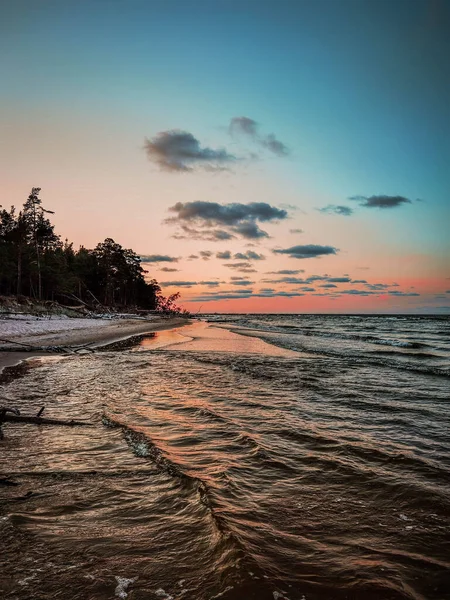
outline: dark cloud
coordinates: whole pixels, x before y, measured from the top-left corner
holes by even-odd
[[[369,283],[365,280],[352,280],[351,284],[366,284]]]
[[[329,282],[334,283],[347,283],[351,281],[352,280],[348,277],[328,277],[325,279]]]
[[[293,229],[291,229],[288,231],[292,234],[299,234],[304,233],[304,230],[297,228]]]
[[[230,120],[229,130],[232,135],[236,133],[248,135],[254,137],[258,136],[258,126],[257,122],[250,118],[242,116],[243,117],[235,117]]]
[[[190,254],[192,255],[189,255],[188,260],[194,260],[199,258],[199,256],[194,254]]]
[[[187,287],[189,288],[193,286],[197,285],[197,282],[187,281],[163,281],[165,282],[160,282],[160,286],[163,287]]]
[[[360,295],[365,296],[374,295],[375,293],[376,292],[366,290],[350,289],[348,290],[342,290],[339,292],[340,294],[351,295]]]
[[[248,222],[244,222],[232,228],[232,231],[238,234],[247,239],[255,239],[268,238],[270,237],[267,232],[259,228],[259,226],[255,222],[249,221]]]
[[[256,269],[253,269],[251,263],[247,262],[239,262],[237,263],[232,263],[224,264],[225,267],[230,268],[239,272],[246,273],[253,273],[257,272]]]
[[[389,290],[387,293],[390,295],[394,296],[413,297],[420,296],[420,294],[415,292],[404,292],[396,290]]]
[[[291,285],[303,284],[308,283],[308,280],[302,278],[290,277],[282,277],[284,278],[272,279],[273,280],[267,279],[263,280],[264,282],[269,283],[285,283]]]
[[[338,286],[332,283],[326,283],[324,284],[320,284],[319,287],[324,288],[337,288]]]
[[[166,255],[162,255],[157,254],[153,255],[141,255],[140,258],[141,262],[148,263],[171,262],[177,262],[179,261],[179,257],[173,257]]]
[[[213,253],[214,252],[208,251],[200,251],[199,253],[202,259],[204,260],[208,260],[212,257]]]
[[[303,287],[302,286],[301,291],[306,292],[315,292],[315,288],[309,287]]]
[[[251,138],[253,142],[267,149],[274,154],[281,157],[289,155],[289,150],[285,144],[276,138],[275,134],[259,134],[259,126],[257,122],[250,118],[243,116],[241,117],[235,117],[231,119],[229,127],[230,134],[234,136],[239,135],[243,135]]]
[[[376,195],[370,197],[362,196],[353,196],[348,199],[358,202],[360,206],[364,207],[373,208],[378,208],[383,209],[396,207],[406,203],[413,203],[410,199],[400,196]]]
[[[305,295],[303,293],[295,292],[282,292],[284,291],[277,292],[270,288],[262,288],[259,293],[253,293],[253,290],[241,290],[238,292],[229,291],[224,292],[220,292],[217,294],[205,294],[192,299],[191,301],[200,302],[209,302],[221,300],[246,299],[247,298],[264,298],[287,297],[289,298],[294,297],[300,297]]]
[[[209,287],[215,287],[219,286],[222,282],[218,281],[201,281],[200,280],[199,285],[205,285]]]
[[[242,286],[246,286],[253,285],[254,283],[254,281],[244,279],[241,279],[237,280],[232,280],[231,283],[233,285]]]
[[[302,269],[298,269],[300,270],[282,270],[270,272],[268,272],[268,274],[272,274],[289,275],[294,275],[306,272]]]
[[[201,229],[201,230],[190,227],[186,225],[180,225],[180,231],[171,236],[175,239],[190,239],[206,241],[221,241],[230,240],[235,238],[235,236],[226,231],[219,229]]]
[[[213,241],[231,239],[236,234],[248,239],[257,239],[269,237],[267,233],[259,228],[256,222],[277,222],[288,217],[287,211],[262,202],[255,202],[247,204],[237,203],[221,204],[213,202],[198,201],[183,203],[179,202],[169,208],[169,212],[176,213],[176,216],[166,219],[166,223],[179,226],[181,232],[172,237],[180,239],[187,237],[197,239],[209,239]]]
[[[247,204],[237,203],[233,203],[222,205],[214,202],[198,201],[183,203],[179,202],[168,209],[176,214],[175,221],[183,221],[198,222],[207,226],[218,225],[235,225],[247,220],[256,220],[262,222],[266,222],[284,219],[288,216],[286,211],[261,202],[255,202]]]
[[[311,244],[309,245],[301,245],[295,246],[285,249],[277,249],[273,250],[274,253],[281,254],[286,254],[293,258],[302,259],[312,258],[319,257],[325,255],[335,255],[338,251],[338,249],[330,246],[326,246],[316,245]]]
[[[229,251],[226,251],[222,252],[217,252],[216,254],[216,258],[226,260],[231,259],[231,252]]]
[[[262,138],[260,142],[262,146],[266,148],[276,155],[281,157],[289,155],[289,150],[285,144],[276,138],[275,134],[269,134]]]
[[[160,169],[172,172],[191,172],[198,166],[209,170],[219,170],[229,163],[237,160],[235,156],[229,153],[224,149],[214,149],[207,147],[202,147],[199,141],[189,132],[177,130],[166,131],[161,132],[151,139],[146,139],[145,143],[145,147],[149,160],[158,165]]]
[[[328,205],[325,207],[317,209],[320,212],[329,214],[332,213],[344,216],[349,216],[353,213],[353,209],[349,207],[340,205]]]
[[[159,271],[166,272],[178,272],[179,270],[180,269],[165,267],[161,268],[160,267]]]
[[[259,254],[253,251],[250,250],[245,253],[238,253],[234,254],[233,259],[238,260],[265,260],[265,256],[261,254]]]

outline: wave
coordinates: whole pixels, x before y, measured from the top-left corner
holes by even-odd
[[[368,352],[360,353],[356,355],[346,349],[341,350],[330,348],[314,348],[304,345],[301,340],[282,339],[271,336],[265,336],[261,335],[262,331],[258,331],[254,330],[253,332],[236,329],[233,332],[243,335],[251,335],[259,337],[268,343],[290,350],[318,356],[330,357],[345,360],[349,366],[354,365],[366,365],[370,366],[377,365],[382,367],[414,372],[425,375],[429,375],[450,378],[450,368],[427,365],[419,365],[402,361],[388,360],[375,356],[376,352]],[[401,356],[415,358],[416,354],[401,353]],[[389,357],[395,356],[395,352],[388,352]],[[423,358],[423,353],[420,354],[419,358]]]

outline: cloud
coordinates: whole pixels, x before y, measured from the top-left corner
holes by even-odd
[[[253,251],[250,250],[245,253],[238,253],[234,254],[233,259],[238,260],[265,260],[265,256],[261,254],[259,254]]]
[[[231,252],[229,251],[225,251],[223,252],[217,252],[216,254],[216,258],[220,259],[225,260],[231,259]]]
[[[149,160],[158,165],[161,170],[172,172],[191,172],[198,166],[208,170],[223,170],[223,166],[238,159],[235,156],[229,153],[224,149],[214,149],[207,147],[202,147],[199,141],[189,132],[178,130],[162,131],[151,139],[146,139],[145,144],[145,148]]]
[[[197,285],[197,282],[187,281],[163,281],[165,282],[160,282],[160,286],[163,287],[187,287],[189,288],[193,286]]]
[[[249,137],[256,144],[267,149],[274,154],[280,157],[288,156],[289,152],[287,146],[282,142],[276,138],[275,134],[259,134],[259,124],[252,119],[244,116],[231,118],[229,127],[229,131],[232,136],[241,135]]]
[[[179,261],[179,257],[173,257],[166,255],[162,255],[157,254],[153,255],[141,255],[140,258],[141,262],[148,263],[171,262],[177,262]]]
[[[301,259],[314,258],[319,257],[325,255],[335,255],[338,251],[338,249],[330,246],[326,246],[316,245],[311,244],[309,245],[301,245],[295,246],[285,249],[274,249],[273,252],[277,254],[286,254],[293,258]]]
[[[324,288],[337,288],[338,286],[332,283],[326,283],[324,284],[320,284],[319,287]]]
[[[257,122],[250,118],[242,116],[243,117],[235,117],[230,120],[229,130],[232,135],[236,133],[248,135],[254,137],[258,136],[258,126]]]
[[[268,279],[262,280],[266,283],[284,283],[292,285],[303,284],[308,283],[308,280],[302,278],[290,277],[281,277],[283,278],[273,279]]]
[[[329,282],[334,283],[346,283],[351,282],[351,279],[348,277],[328,277],[325,279]]]
[[[288,231],[292,234],[299,234],[304,233],[304,230],[297,228],[293,228],[295,229],[291,229]]]
[[[287,297],[289,298],[294,297],[300,297],[305,295],[303,293],[295,292],[276,292],[271,288],[262,288],[259,293],[253,293],[253,290],[241,290],[238,292],[228,291],[224,292],[220,292],[217,294],[206,294],[194,298],[190,301],[197,302],[209,302],[221,300],[248,299],[246,298],[264,298]]]
[[[200,251],[199,253],[202,259],[207,261],[208,260],[210,259],[213,254],[213,252],[209,251]]]
[[[374,295],[375,293],[376,292],[365,290],[350,289],[348,290],[342,290],[339,292],[340,294],[353,295],[360,295],[365,296]]]
[[[297,269],[299,270],[283,270],[268,272],[268,274],[272,274],[289,275],[294,275],[306,272],[302,269]]]
[[[219,229],[206,229],[200,230],[190,227],[186,225],[180,225],[180,229],[178,232],[171,236],[174,239],[190,239],[206,241],[223,241],[230,240],[235,238],[235,236],[223,230]]]
[[[159,271],[166,272],[178,272],[179,270],[180,269],[165,267],[161,268],[160,267]]]
[[[401,205],[407,203],[413,203],[410,199],[400,196],[376,195],[368,197],[359,195],[348,198],[351,200],[356,201],[363,207],[384,209],[389,208],[393,208]]]
[[[175,216],[167,218],[164,223],[180,226],[180,232],[172,236],[178,239],[183,239],[187,237],[195,239],[207,239],[214,241],[234,238],[236,234],[247,239],[257,239],[269,237],[267,233],[259,228],[256,222],[277,222],[288,217],[287,211],[262,202],[221,204],[213,202],[199,201],[184,203],[180,202],[169,208],[170,212],[175,213]]]
[[[269,134],[262,138],[260,142],[262,146],[266,148],[278,156],[283,157],[288,155],[289,151],[286,145],[282,142],[276,138],[274,134]]]
[[[232,231],[238,234],[247,239],[254,239],[269,238],[268,233],[261,229],[259,227],[256,223],[250,221],[248,222],[244,222],[232,228]]]
[[[253,269],[251,263],[247,262],[240,262],[236,263],[230,263],[222,265],[224,266],[243,273],[252,273],[257,272],[256,269]]]
[[[325,207],[317,209],[320,212],[329,214],[332,213],[344,216],[349,216],[353,213],[353,209],[349,207],[340,205],[328,205]]]
[[[415,292],[404,292],[396,290],[390,290],[387,292],[389,295],[396,296],[411,297],[415,297],[420,296],[420,294]]]
[[[254,284],[254,282],[249,280],[244,279],[241,279],[237,280],[232,280],[231,283],[233,285],[242,286],[246,286]]]
[[[222,282],[218,281],[201,281],[200,280],[199,285],[205,285],[209,287],[215,287],[219,286]]]
[[[176,220],[193,222],[197,221],[201,224],[206,224],[206,226],[217,225],[234,225],[247,220],[257,220],[261,222],[266,222],[284,219],[288,216],[286,210],[277,208],[262,202],[255,202],[247,204],[237,203],[226,204],[222,205],[214,202],[198,201],[184,203],[180,202],[169,208],[170,211],[177,213]]]

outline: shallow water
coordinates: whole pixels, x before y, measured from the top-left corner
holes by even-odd
[[[448,428],[450,320],[446,319],[304,316],[225,316],[238,333],[203,323],[147,337],[135,349],[48,361],[5,388],[4,395],[24,410],[48,405],[48,417],[88,418],[93,427],[74,429],[7,426],[2,447],[2,470],[21,484],[2,488],[2,536],[12,549],[2,568],[4,597],[57,598],[62,586],[71,589],[71,598],[115,598],[116,577],[139,578],[128,585],[129,598],[243,598],[333,599],[441,599],[449,597],[449,489],[450,437]]]

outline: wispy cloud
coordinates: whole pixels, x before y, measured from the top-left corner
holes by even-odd
[[[242,273],[254,273],[258,271],[252,267],[251,263],[247,262],[240,262],[236,263],[229,263],[222,265],[224,266]]]
[[[179,270],[179,269],[167,267],[163,267],[159,269],[159,271],[166,272],[178,272]]]
[[[241,286],[247,286],[252,285],[256,282],[249,280],[244,279],[241,279],[237,280],[233,280],[230,282],[232,285]]]
[[[338,249],[331,246],[326,246],[310,244],[311,245],[301,245],[295,246],[285,249],[274,249],[273,252],[277,254],[285,254],[293,258],[301,259],[314,258],[326,255],[335,255],[338,251]]]
[[[329,214],[331,213],[344,216],[349,216],[354,212],[352,208],[346,206],[340,205],[334,205],[330,204],[322,208],[316,209],[320,212]]]
[[[225,260],[231,259],[232,256],[230,251],[224,251],[222,252],[217,252],[216,254],[216,258],[220,259]]]
[[[163,287],[187,287],[189,288],[196,285],[197,283],[198,282],[188,281],[180,281],[176,280],[178,281],[168,281],[160,282],[160,286]]]
[[[236,160],[235,156],[229,153],[224,148],[214,149],[205,146],[201,146],[200,142],[191,133],[180,130],[170,130],[161,132],[151,139],[146,139],[145,144],[145,150],[150,161],[154,163],[162,170],[173,172],[190,172],[199,167],[209,170],[220,170],[230,163]]]
[[[204,260],[208,261],[213,256],[213,252],[209,251],[200,251],[199,253],[201,258]]]
[[[268,274],[272,274],[289,275],[294,275],[306,272],[302,269],[294,270],[283,269],[285,270],[281,270],[268,272]]]
[[[293,228],[295,229],[291,229],[288,231],[292,234],[300,234],[304,233],[304,230],[299,228]]]
[[[232,136],[245,136],[251,139],[256,144],[268,150],[279,157],[283,157],[289,155],[289,150],[285,144],[276,138],[276,137],[273,133],[267,134],[261,134],[259,131],[260,128],[258,123],[249,117],[242,116],[232,118],[229,127],[229,131]]]

